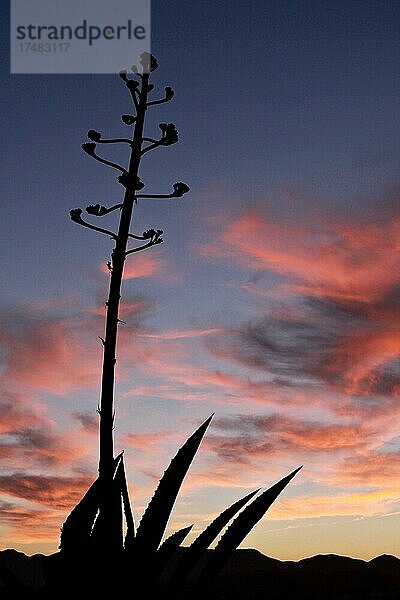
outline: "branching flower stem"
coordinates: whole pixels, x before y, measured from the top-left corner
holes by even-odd
[[[115,210],[120,210],[118,232],[114,233],[86,222],[82,218],[82,209],[78,208],[70,210],[71,219],[76,223],[100,233],[109,235],[116,242],[107,266],[110,272],[110,280],[106,311],[105,334],[101,339],[103,346],[103,360],[99,409],[99,476],[100,502],[96,528],[99,549],[107,553],[119,554],[123,547],[121,512],[115,502],[120,502],[120,491],[116,493],[116,465],[114,457],[114,394],[118,328],[118,324],[122,322],[119,317],[121,290],[125,260],[128,255],[139,252],[162,242],[162,230],[150,229],[139,235],[130,232],[133,208],[139,198],[158,198],[180,197],[188,191],[189,187],[181,182],[173,184],[173,194],[155,195],[138,193],[144,186],[139,176],[139,168],[143,153],[155,145],[169,145],[178,141],[178,134],[174,124],[159,124],[163,135],[160,141],[144,136],[144,127],[146,112],[149,106],[160,102],[148,102],[148,96],[153,87],[149,82],[150,74],[157,66],[157,61],[147,53],[143,53],[140,58],[144,73],[133,72],[139,77],[139,81],[128,78],[126,71],[121,71],[120,76],[130,92],[136,115],[123,115],[122,120],[126,125],[133,126],[132,139],[120,138],[103,139],[99,132],[92,129],[88,131],[89,142],[82,144],[83,150],[94,159],[121,172],[118,180],[125,188],[123,202],[108,208],[97,203],[86,208],[87,213],[96,217],[101,217]],[[127,143],[130,148],[129,164],[127,168],[98,156],[96,152],[97,144],[118,144]],[[174,97],[172,88],[166,87],[163,103]],[[142,245],[131,248],[127,248],[130,240],[141,241]],[[144,150],[142,144],[149,144]],[[144,68],[149,62],[149,69]]]
[[[112,268],[107,306],[105,339],[100,406],[100,446],[99,477],[106,480],[112,480],[114,460],[113,432],[114,393],[117,335],[121,286],[125,259],[127,254],[127,243],[130,236],[129,232],[133,210],[134,192],[127,187],[122,205],[119,227],[115,247],[112,253]],[[134,182],[138,175],[143,137],[143,133],[147,104],[149,73],[144,73],[141,79],[141,86],[137,108],[137,113],[131,147],[131,155],[128,170],[129,179]]]

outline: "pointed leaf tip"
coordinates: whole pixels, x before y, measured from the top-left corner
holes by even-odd
[[[200,433],[202,438],[203,437],[209,425],[215,414],[216,413],[212,413],[194,432],[190,437],[189,440],[194,437],[197,437]]]
[[[185,528],[184,527],[181,531],[183,535],[184,532],[186,536],[189,532],[190,532],[194,525],[194,523],[190,525]]]
[[[143,515],[138,528],[136,538],[136,547],[138,552],[147,553],[156,551],[162,538],[171,512],[180,488],[200,445],[209,424],[214,415],[210,415],[195,431],[186,441],[177,453],[164,473],[154,494]]]
[[[293,478],[303,467],[303,465],[300,466],[290,473],[287,477],[288,479],[289,477],[289,480]]]
[[[208,585],[213,581],[228,559],[256,524],[259,521],[289,483],[302,467],[296,469],[269,488],[251,502],[238,516],[233,522],[222,537],[216,547],[215,551],[203,570],[200,577],[200,586],[204,586]]]
[[[210,545],[234,516],[238,512],[261,490],[258,488],[232,504],[226,509],[209,524],[191,544],[184,555],[181,559],[168,584],[168,591],[172,594],[177,593],[192,570],[205,554]]]
[[[117,471],[120,467],[123,455],[124,455],[124,450],[122,450],[114,459],[114,478],[115,478]]]

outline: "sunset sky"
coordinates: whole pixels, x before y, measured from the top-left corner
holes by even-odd
[[[400,4],[392,1],[256,0],[251,2],[152,0],[152,50],[161,64],[153,77],[157,98],[167,84],[176,90],[173,102],[151,110],[146,134],[157,136],[158,122],[175,122],[181,142],[145,155],[140,173],[147,190],[167,194],[176,180],[190,184],[191,193],[178,200],[143,200],[135,207],[133,230],[140,233],[150,227],[164,229],[164,244],[128,258],[124,282],[116,386],[116,452],[124,449],[132,499],[137,523],[169,461],[191,432],[213,412],[215,416],[176,503],[169,531],[194,523],[192,539],[224,508],[253,489],[267,487],[300,465],[303,469],[243,543],[276,558],[295,560],[318,553],[337,553],[368,559],[383,553],[400,555],[400,400],[399,32]],[[69,209],[99,203],[111,206],[121,201],[123,192],[113,171],[85,156],[80,147],[91,127],[111,136],[127,135],[120,116],[132,111],[129,94],[117,75],[9,75],[9,16],[4,2],[1,17],[2,172],[0,336],[0,549],[12,547],[27,553],[56,551],[62,522],[97,474],[97,420],[103,332],[111,240],[70,222]],[[112,214],[102,221],[108,228],[116,227]]]

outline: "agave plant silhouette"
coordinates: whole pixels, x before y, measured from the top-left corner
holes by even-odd
[[[174,94],[172,88],[166,86],[164,98],[154,100],[148,99],[153,87],[149,82],[150,75],[158,66],[157,60],[148,52],[141,55],[141,68],[132,66],[133,80],[124,69],[119,75],[130,92],[135,114],[122,114],[122,122],[133,129],[132,138],[103,138],[102,134],[92,129],[87,132],[91,142],[82,145],[83,150],[92,158],[119,172],[118,181],[125,189],[123,202],[110,207],[95,204],[87,207],[87,214],[98,218],[117,210],[121,212],[117,234],[82,219],[83,209],[77,208],[70,211],[72,221],[96,232],[107,235],[116,242],[109,262],[110,280],[105,330],[101,393],[99,411],[100,421],[100,452],[98,477],[66,519],[61,530],[60,552],[46,563],[44,574],[50,591],[61,590],[89,595],[109,590],[122,594],[133,581],[137,589],[146,590],[145,598],[179,598],[188,594],[197,598],[209,596],[209,588],[229,558],[295,475],[300,467],[263,492],[258,489],[239,499],[214,519],[184,552],[177,552],[192,526],[179,530],[162,543],[169,519],[180,489],[213,416],[208,417],[180,448],[163,475],[143,515],[136,532],[128,489],[123,454],[114,457],[114,384],[120,295],[124,264],[129,255],[162,243],[162,230],[150,229],[139,235],[130,232],[133,209],[139,200],[154,198],[180,198],[190,190],[183,182],[174,183],[172,192],[165,194],[141,193],[144,185],[139,176],[139,168],[144,155],[157,148],[175,144],[179,138],[174,123],[160,123],[161,137],[157,139],[144,135],[145,114],[150,107],[170,101]],[[98,144],[127,144],[131,153],[128,168],[97,155]],[[222,536],[214,551],[204,560],[207,550],[237,514],[239,514]],[[176,553],[175,568],[165,576],[165,566]],[[193,581],[193,571],[200,563],[205,565],[197,579]],[[132,241],[139,245],[128,247]]]

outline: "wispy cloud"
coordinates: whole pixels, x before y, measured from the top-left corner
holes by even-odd
[[[79,422],[82,428],[86,431],[90,433],[98,433],[98,417],[93,414],[88,412],[79,411],[75,411],[71,413],[72,417]]]
[[[140,337],[152,339],[171,340],[186,339],[190,339],[199,337],[203,337],[217,334],[222,333],[225,329],[217,328],[207,328],[203,329],[175,330],[169,330],[163,331],[156,333],[143,333],[139,334]]]
[[[32,541],[41,541],[46,542],[53,541],[55,549],[57,546],[56,534],[62,522],[62,515],[59,510],[46,507],[35,508],[29,505],[0,500],[0,523],[7,528],[7,534],[3,536],[2,542],[8,547],[13,546],[17,543],[24,543]],[[7,535],[10,537],[8,542]]]
[[[19,471],[9,475],[0,475],[0,492],[18,498],[38,504],[67,510],[72,509],[74,505],[85,492],[92,482],[91,478],[79,476],[71,477],[39,475],[32,475],[23,471]]]
[[[271,219],[259,212],[254,211],[246,214],[229,224],[223,229],[214,245],[208,245],[203,250],[204,255],[215,258],[228,257],[252,269],[273,270],[289,280],[283,289],[288,293],[356,301],[375,301],[393,288],[393,275],[399,269],[400,263],[398,240],[400,228],[400,218],[396,217],[381,223],[352,219],[347,220],[333,218],[313,227],[284,223]]]
[[[129,257],[125,264],[123,278],[127,280],[143,278],[161,277],[164,281],[176,281],[177,277],[176,267],[172,263],[171,259],[166,257],[162,250],[158,251],[153,250],[149,252],[144,252],[132,257]],[[104,273],[109,274],[109,269],[106,263],[99,263],[99,269]]]
[[[308,385],[318,383],[339,388],[349,394],[395,396],[399,394],[399,369],[400,343],[398,334],[400,323],[398,308],[400,253],[398,242],[400,231],[400,218],[396,216],[387,221],[328,219],[313,228],[273,221],[259,212],[250,212],[224,228],[214,246],[208,246],[205,252],[214,258],[226,257],[257,272],[257,281],[244,287],[251,292],[256,285],[258,297],[263,293],[260,284],[260,271],[276,273],[282,277],[276,289],[274,302],[266,293],[264,316],[231,330],[226,335],[207,341],[209,349],[216,355],[269,373],[297,384]]]
[[[23,305],[8,309],[3,309],[0,313],[0,346],[2,350],[1,361],[1,379],[7,388],[25,392],[28,388],[31,395],[35,393],[50,393],[64,398],[78,389],[96,387],[100,379],[101,365],[101,347],[99,339],[104,327],[104,307],[84,307],[77,309],[74,305],[68,310],[62,310],[50,313],[43,307]],[[152,301],[146,298],[127,295],[121,307],[121,316],[127,321],[120,333],[122,347],[132,331],[143,329],[143,322],[148,316],[152,307]]]
[[[66,317],[47,316],[44,312],[30,311],[28,306],[4,312],[0,315],[0,342],[5,350],[5,358],[3,362],[3,377],[6,381],[59,395],[65,395],[75,388],[93,386],[99,377],[99,366],[94,353],[95,348],[85,338],[83,332],[92,333],[94,323],[83,318],[73,319]],[[85,368],[82,368],[82,356],[86,357]]]
[[[341,480],[344,483],[353,485],[366,484],[378,486],[378,487],[391,485],[395,490],[400,476],[400,451],[384,452],[375,449],[367,453],[363,452],[348,457],[338,465],[333,477],[335,481]]]

